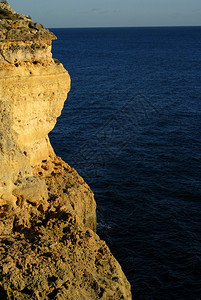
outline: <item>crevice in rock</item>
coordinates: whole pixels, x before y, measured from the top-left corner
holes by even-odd
[[[4,288],[0,286],[0,299],[5,300],[9,299],[8,298],[7,293],[4,289]]]
[[[0,50],[0,54],[7,63],[12,64],[12,62],[6,59],[2,52],[1,48]]]
[[[58,293],[58,289],[55,289],[54,291],[47,295],[48,297],[48,299],[55,299],[55,297],[56,297]]]

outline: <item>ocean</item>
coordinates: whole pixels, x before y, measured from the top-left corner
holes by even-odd
[[[57,154],[78,171],[94,192],[97,205],[98,226],[97,231],[100,237],[105,240],[121,266],[132,286],[133,298],[143,300],[196,300],[201,299],[201,91],[201,27],[147,27],[143,28],[101,28],[79,29],[51,29],[58,38],[53,44],[53,56],[61,61],[71,76],[72,84],[65,106],[55,128],[50,134],[51,142]]]

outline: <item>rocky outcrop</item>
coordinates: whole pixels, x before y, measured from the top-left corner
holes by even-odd
[[[11,63],[15,64],[25,62],[40,62],[42,61],[47,63],[52,61],[51,46],[51,40],[56,39],[55,35],[48,30],[44,28],[41,24],[33,23],[30,17],[25,15],[18,14],[11,9],[9,5],[4,4],[0,3],[0,38],[1,42],[0,49],[0,64],[4,64],[7,65]]]
[[[92,191],[79,174],[59,157],[54,157],[54,159],[50,159],[42,161],[42,163],[34,167],[33,170],[34,174],[40,178],[45,180],[45,182],[48,187],[48,195],[49,199],[53,199],[54,206],[56,207],[67,206],[69,211],[74,211],[79,218],[85,226],[90,228],[94,231],[96,231],[96,217],[95,213],[96,209],[96,205]]]
[[[38,62],[37,64],[28,62],[17,65],[11,64],[5,67],[0,66],[0,93],[1,97],[8,100],[12,105],[13,130],[17,133],[17,140],[20,147],[32,165],[38,164],[41,160],[46,159],[55,154],[49,142],[48,133],[54,128],[57,118],[60,114],[70,87],[70,77],[61,64],[56,64],[54,61],[44,66],[42,62]]]
[[[55,154],[49,142],[48,133],[54,128],[57,118],[60,114],[62,109],[70,87],[70,78],[68,73],[60,63],[52,58],[51,47],[52,40],[57,38],[49,30],[44,29],[42,25],[34,23],[29,17],[15,13],[8,5],[1,4],[0,9],[0,17],[2,10],[4,18],[0,19],[0,96],[12,103],[13,125],[13,129],[18,135],[18,144],[33,166],[50,155]]]
[[[119,265],[110,252],[105,242],[101,241],[93,231],[82,227],[76,217],[64,209],[58,209],[54,211],[49,210],[44,218],[37,217],[31,228],[22,229],[22,227],[15,226],[15,234],[4,236],[1,239],[0,252],[1,250],[1,270],[0,295],[1,299],[35,299],[81,299],[91,300],[100,299],[131,299],[129,285]]]
[[[52,58],[51,49],[51,41],[56,37],[41,25],[32,22],[30,17],[15,13],[9,5],[0,3],[0,299],[124,299],[131,299],[130,286],[118,263],[112,255],[106,244],[96,234],[96,205],[92,191],[75,170],[56,156],[49,141],[48,134],[53,128],[62,109],[70,87],[70,77],[62,64]]]

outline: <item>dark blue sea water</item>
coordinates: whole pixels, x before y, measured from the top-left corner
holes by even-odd
[[[98,207],[98,234],[104,239],[119,262],[132,285],[133,298],[144,300],[172,300],[194,300],[201,299],[201,88],[201,27],[171,27],[167,28],[126,28],[82,29],[52,29],[59,39],[53,43],[53,55],[60,60],[69,72],[72,79],[72,86],[62,114],[55,129],[50,135],[51,141],[56,152],[60,156],[79,172],[89,184],[94,192]]]

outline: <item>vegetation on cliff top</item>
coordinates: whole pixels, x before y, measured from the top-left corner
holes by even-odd
[[[20,19],[24,19],[24,17],[22,17],[26,15],[22,15],[17,13],[11,9],[10,5],[6,2],[0,2],[0,20],[3,19],[16,20]],[[29,18],[31,19],[30,16]]]
[[[19,19],[21,18],[19,14],[14,14],[9,10],[5,8],[0,7],[0,19],[9,19],[14,20]]]

